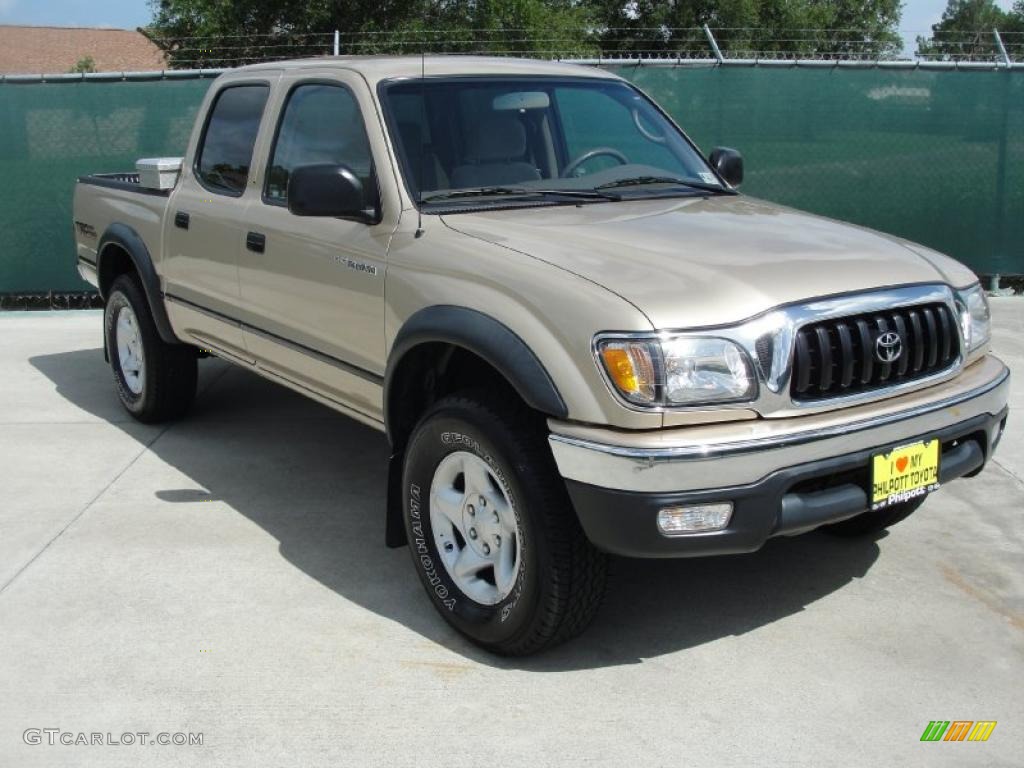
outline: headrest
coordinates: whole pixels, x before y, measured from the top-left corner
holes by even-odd
[[[407,154],[418,154],[422,148],[422,132],[419,125],[413,122],[399,122],[397,127],[401,138],[402,143]]]
[[[493,113],[484,117],[477,125],[475,133],[471,137],[468,148],[470,159],[480,162],[490,162],[518,158],[524,155],[526,150],[526,133],[523,125],[514,113]]]

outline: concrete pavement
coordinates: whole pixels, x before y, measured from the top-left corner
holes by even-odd
[[[0,313],[0,464],[4,501],[0,508],[0,766],[339,766],[475,766],[1020,765],[1024,730],[1024,434],[1024,299],[997,299],[995,349],[1016,371],[1010,424],[998,456],[978,479],[952,482],[913,516],[876,540],[842,541],[818,533],[773,542],[754,555],[687,561],[615,561],[610,597],[588,634],[543,656],[521,660],[495,659],[463,641],[433,612],[405,551],[383,547],[383,495],[387,447],[383,436],[273,384],[212,359],[201,363],[201,393],[189,419],[169,427],[138,426],[120,408],[101,352],[99,312]],[[70,733],[203,733],[203,745],[72,745],[24,744],[23,733],[51,727]],[[932,720],[998,720],[987,743],[920,743],[921,731]]]

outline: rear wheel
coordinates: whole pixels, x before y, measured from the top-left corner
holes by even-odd
[[[590,544],[580,526],[546,444],[543,420],[523,406],[496,405],[480,395],[452,396],[434,404],[415,429],[406,452],[403,489],[405,527],[415,567],[435,607],[452,626],[474,642],[494,652],[510,655],[528,655],[569,639],[585,629],[600,606],[606,582],[607,558]]]
[[[926,499],[922,497],[876,511],[869,511],[843,521],[824,526],[822,530],[835,535],[847,537],[866,535],[879,532],[903,520],[912,514]]]
[[[131,275],[121,275],[113,282],[106,303],[104,321],[105,340],[119,398],[127,411],[140,422],[155,423],[180,417],[188,410],[195,396],[197,377],[196,351],[192,347],[180,344],[168,344],[160,338],[143,291],[136,278]]]

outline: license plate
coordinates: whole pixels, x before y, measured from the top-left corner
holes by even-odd
[[[937,438],[897,448],[886,454],[878,454],[873,457],[872,476],[872,510],[879,510],[891,505],[908,501],[938,489],[940,444]]]

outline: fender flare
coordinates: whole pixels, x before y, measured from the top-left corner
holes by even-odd
[[[97,249],[97,274],[98,282],[102,283],[104,253],[109,245],[117,245],[128,254],[140,279],[154,323],[162,340],[169,344],[181,344],[180,340],[175,336],[168,317],[159,280],[149,252],[143,240],[133,228],[121,223],[113,223],[104,232]]]
[[[560,419],[568,417],[568,409],[554,382],[548,372],[532,350],[516,333],[497,320],[476,310],[452,305],[438,305],[425,308],[413,314],[398,332],[389,355],[384,384],[384,415],[390,438],[391,426],[388,413],[394,374],[405,355],[413,348],[423,343],[438,342],[449,343],[476,354],[496,369],[513,387],[531,408]]]

